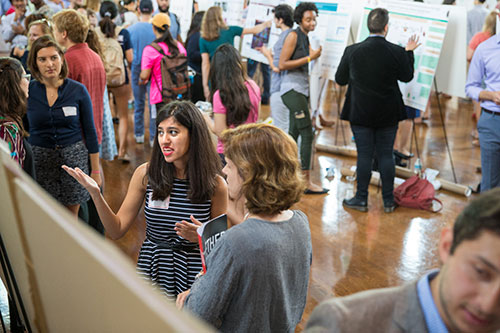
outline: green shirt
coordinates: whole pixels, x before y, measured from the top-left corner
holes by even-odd
[[[199,42],[200,48],[200,53],[209,53],[210,58],[212,57],[218,47],[223,44],[228,43],[232,45],[234,42],[234,36],[241,36],[242,32],[243,32],[243,28],[236,26],[229,26],[229,28],[224,30],[220,30],[220,34],[218,39],[212,41],[208,41],[201,37]]]

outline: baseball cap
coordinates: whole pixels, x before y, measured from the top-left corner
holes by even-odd
[[[140,2],[139,6],[140,12],[148,14],[153,12],[153,4],[151,0],[140,0]]]
[[[158,28],[159,28],[163,29],[166,24],[169,28],[171,24],[170,16],[164,13],[159,13],[155,15],[152,20],[151,23]]]

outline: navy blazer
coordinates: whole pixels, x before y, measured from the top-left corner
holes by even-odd
[[[369,127],[382,127],[395,126],[399,121],[407,118],[401,93],[397,81],[408,82],[413,79],[414,67],[414,58],[413,51],[407,51],[402,47],[389,42],[384,37],[375,36],[369,37],[365,41],[348,46],[345,50],[337,70],[335,77],[336,82],[341,85],[349,84],[340,119],[346,120],[355,125]]]

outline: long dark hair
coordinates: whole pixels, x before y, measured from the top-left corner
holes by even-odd
[[[101,5],[99,13],[101,17],[101,21],[99,22],[99,26],[101,30],[105,37],[110,38],[115,38],[115,31],[116,25],[112,20],[118,15],[118,9],[116,5],[113,1],[104,1]]]
[[[211,97],[218,89],[221,100],[227,111],[227,123],[228,127],[232,125],[237,126],[245,122],[247,119],[251,109],[251,104],[249,96],[249,92],[245,84],[247,77],[244,71],[239,53],[231,44],[223,44],[218,47],[211,60],[209,79],[212,84],[211,89]]]
[[[154,25],[152,27],[162,34],[162,36],[153,41],[159,43],[161,42],[166,44],[168,46],[169,52],[171,56],[175,56],[179,54],[179,50],[177,46],[177,42],[172,36],[167,25],[165,25],[162,27],[158,27]]]
[[[17,123],[22,133],[24,133],[22,118],[26,112],[27,104],[27,99],[24,91],[22,90],[21,85],[22,76],[24,72],[22,64],[16,59],[8,57],[0,57],[0,91],[2,92],[0,95],[0,116],[4,117]]]
[[[186,40],[185,45],[188,45],[188,42],[192,35],[200,31],[201,27],[201,24],[205,11],[199,11],[194,14],[191,23],[187,36]]]
[[[189,135],[189,140],[188,161],[186,173],[190,186],[188,193],[188,198],[194,203],[202,202],[210,199],[214,194],[217,183],[216,176],[221,173],[221,162],[213,144],[209,130],[201,113],[190,101],[174,101],[163,107],[158,113],[156,120],[156,126],[158,127],[160,123],[169,118],[174,116],[175,121],[188,129]],[[153,188],[152,200],[164,200],[169,196],[173,188],[173,183],[175,175],[175,167],[173,163],[166,162],[158,142],[158,131],[156,131],[152,153],[147,173],[149,184]]]

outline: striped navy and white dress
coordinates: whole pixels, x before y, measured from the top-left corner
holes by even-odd
[[[198,244],[192,243],[177,235],[174,229],[176,223],[184,220],[190,222],[190,214],[203,223],[210,219],[211,205],[211,200],[200,203],[192,203],[188,198],[189,180],[174,179],[173,190],[169,197],[163,201],[152,201],[152,188],[147,184],[145,209],[146,229],[146,238],[142,245],[137,264],[137,270],[140,275],[151,282],[170,298],[174,298],[180,293],[190,288],[196,276],[202,269],[201,259]]]

